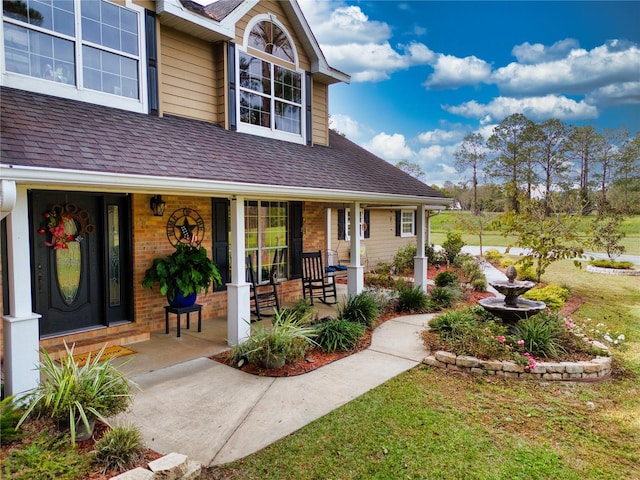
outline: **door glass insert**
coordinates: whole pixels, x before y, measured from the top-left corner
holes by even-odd
[[[67,243],[65,248],[60,248],[55,250],[56,266],[56,273],[60,292],[62,298],[67,305],[71,305],[76,298],[79,289],[82,260],[80,245],[77,241],[71,241]],[[64,235],[67,237],[76,237],[78,233],[77,226],[73,218],[63,218],[60,220],[64,222]]]
[[[120,243],[119,220],[119,213],[117,205],[109,205],[107,208],[107,227],[108,235],[107,235],[109,258],[108,270],[109,280],[109,302],[110,306],[116,306],[120,305],[121,293]]]

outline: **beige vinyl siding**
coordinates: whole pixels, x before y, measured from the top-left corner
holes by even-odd
[[[314,144],[328,146],[328,114],[328,86],[313,80],[312,85],[312,139]]]
[[[213,45],[214,61],[214,88],[213,97],[215,121],[218,124],[223,126],[228,129],[228,115],[226,115],[228,100],[227,90],[226,87],[228,83],[226,69],[227,59],[226,61],[227,53],[226,54],[227,44],[223,42],[219,42]]]
[[[214,122],[218,120],[217,107],[219,100],[215,98],[216,89],[213,48],[211,44],[197,39],[181,32],[167,28],[163,28],[161,34],[160,82],[162,95],[160,101],[163,114],[172,114],[185,117]]]
[[[361,239],[360,241],[363,252],[361,262],[367,271],[373,269],[380,263],[392,263],[394,256],[399,248],[409,245],[416,245],[416,236],[406,237],[395,236],[395,210],[387,209],[370,209],[370,220],[370,238]],[[333,208],[331,213],[331,249],[338,251],[339,258],[344,262],[349,260],[350,248],[350,242],[343,240],[338,240],[338,208]]]

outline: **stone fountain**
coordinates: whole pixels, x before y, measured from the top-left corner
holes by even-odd
[[[504,298],[492,297],[482,299],[478,302],[483,308],[501,319],[506,323],[515,323],[519,320],[533,315],[545,309],[547,305],[543,302],[519,298],[519,296],[531,289],[536,284],[531,281],[516,281],[517,271],[514,266],[509,266],[506,271],[507,282],[490,282],[491,286],[504,295]]]

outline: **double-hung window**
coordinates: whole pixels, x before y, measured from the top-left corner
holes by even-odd
[[[288,267],[287,261],[288,257],[288,210],[286,202],[249,201],[245,203],[245,241],[246,255],[252,257],[252,264],[257,273],[257,282],[265,282],[274,279],[282,279],[287,277]]]
[[[268,19],[257,22],[252,28],[247,39],[248,47],[247,51],[238,51],[238,86],[239,130],[301,143],[304,143],[304,111],[303,106],[304,98],[304,75],[296,69],[294,46],[283,29]],[[249,48],[253,50],[254,54],[249,53]]]
[[[365,239],[365,232],[368,227],[365,218],[365,210],[360,208],[359,213],[359,227],[360,239]],[[344,237],[346,241],[350,241],[351,210],[346,208],[345,213],[345,228]]]
[[[415,212],[412,210],[401,210],[401,228],[400,232],[402,237],[406,237],[415,236]]]
[[[4,62],[2,70],[2,84],[19,88],[62,96],[137,111],[144,111],[145,104],[143,68],[143,9],[135,6],[125,7],[103,0],[4,0],[3,5],[3,24],[2,36],[4,55]]]

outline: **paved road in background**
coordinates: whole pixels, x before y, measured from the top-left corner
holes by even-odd
[[[616,261],[628,261],[636,265],[640,265],[640,255],[632,255],[624,254],[615,258]],[[606,259],[608,258],[606,253],[594,252],[585,252],[583,260],[598,259]],[[479,246],[464,246],[462,250],[464,252],[475,256],[480,255],[480,250]],[[507,247],[483,246],[483,253],[485,253],[489,250],[493,249],[497,250],[501,253],[504,253]],[[513,255],[523,255],[526,249],[512,247],[509,253]]]

